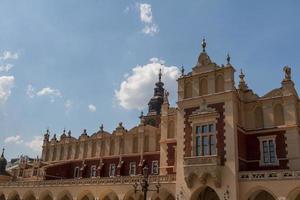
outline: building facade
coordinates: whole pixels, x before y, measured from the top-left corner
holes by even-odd
[[[283,79],[279,88],[272,90],[263,96],[256,95],[247,85],[242,70],[239,76],[239,84],[235,85],[234,76],[235,70],[228,55],[226,64],[219,66],[211,60],[206,51],[205,39],[202,43],[202,50],[195,65],[189,73],[185,74],[183,68],[178,79],[178,96],[177,107],[169,107],[168,93],[164,88],[161,71],[154,89],[154,94],[148,104],[148,113],[140,116],[140,123],[128,131],[121,122],[112,133],[105,131],[102,125],[98,132],[89,135],[85,129],[78,139],[73,137],[71,131],[64,131],[58,139],[47,130],[44,136],[42,156],[30,162],[25,160],[9,171],[5,171],[6,161],[3,153],[0,160],[0,200],[7,200],[142,200],[144,195],[139,191],[135,191],[133,185],[142,179],[143,170],[146,166],[151,190],[146,199],[157,200],[294,200],[300,200],[300,101],[292,80],[290,67],[284,67]],[[159,192],[153,191],[159,182]]]

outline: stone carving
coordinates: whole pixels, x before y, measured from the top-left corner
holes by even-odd
[[[285,80],[291,80],[291,68],[289,66],[285,66],[283,69],[283,70],[285,73]]]

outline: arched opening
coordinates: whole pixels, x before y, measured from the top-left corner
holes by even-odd
[[[216,79],[216,84],[215,82],[216,87],[215,90],[216,88],[216,93],[219,92],[225,91],[224,90],[224,79],[222,75],[218,75]]]
[[[284,120],[285,122],[284,117],[284,113],[283,108],[281,104],[276,104],[274,108],[274,124],[277,126],[282,125],[285,123]]]
[[[20,198],[19,194],[15,191],[14,191],[10,193],[7,199],[8,200],[20,200]]]
[[[2,193],[0,193],[0,200],[6,200],[5,197],[6,196]]]
[[[119,199],[116,193],[112,190],[108,190],[106,191],[105,191],[101,194],[99,199],[102,200],[117,200]]]
[[[191,200],[220,200],[220,199],[217,194],[213,189],[209,187],[205,187],[205,188],[200,189],[200,191],[198,190],[193,194]]]
[[[143,200],[143,194],[140,192],[136,192],[136,194],[133,190],[129,190],[131,191],[127,192],[124,198],[124,200]]]
[[[41,193],[39,199],[40,200],[53,200],[53,196],[51,192],[49,191],[45,191]]]
[[[94,200],[95,199],[94,195],[90,192],[89,191],[85,191],[83,192],[82,192],[78,195],[77,200]]]
[[[208,79],[204,78],[200,80],[199,89],[199,95],[202,96],[200,95],[204,95],[208,94],[208,85],[207,80]]]
[[[175,200],[175,198],[172,193],[167,190],[168,189],[163,188],[161,189],[160,189],[159,193],[154,192],[151,198],[151,200]]]
[[[275,200],[275,198],[268,192],[264,190],[260,190],[258,191],[251,195],[251,197],[247,200]]]
[[[264,126],[263,111],[261,107],[259,106],[257,107],[256,107],[254,111],[255,123],[255,128],[263,128]]]
[[[36,200],[36,198],[33,192],[31,191],[30,191],[26,193],[25,194],[23,198],[23,200]]]
[[[175,130],[175,126],[174,121],[169,121],[168,124],[167,138],[174,138],[175,136],[175,132],[174,134]]]
[[[191,82],[187,82],[186,84],[185,82],[184,91],[184,98],[191,98],[192,96],[192,86]]]
[[[60,195],[57,196],[57,200],[72,200],[73,198],[71,194],[67,191],[64,191],[58,194]]]

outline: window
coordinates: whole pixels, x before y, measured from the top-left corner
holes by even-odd
[[[284,117],[284,112],[283,108],[281,104],[276,104],[276,106],[274,108],[274,124],[278,126],[281,125],[283,125],[285,123],[284,120],[285,122]]]
[[[191,98],[192,96],[192,86],[191,82],[187,82],[186,84],[185,82],[184,91],[184,98]]]
[[[263,128],[264,126],[263,111],[261,107],[259,106],[257,107],[256,107],[254,112],[255,120],[255,128]]]
[[[213,124],[203,124],[205,125],[196,126],[196,130],[195,145],[195,152],[196,156],[203,156],[212,155],[216,155],[216,138],[215,125]]]
[[[111,177],[115,176],[115,164],[110,164],[109,169],[109,176]]]
[[[136,175],[136,163],[134,162],[130,162],[129,175],[133,176]]]
[[[208,79],[204,78],[200,80],[199,89],[199,95],[202,96],[200,95],[204,95],[208,94],[208,85],[207,80]]]
[[[97,170],[96,165],[92,165],[94,166],[91,166],[91,175],[89,176],[93,177],[96,177],[97,175]]]
[[[138,153],[138,136],[134,136],[133,138],[133,142],[132,149],[133,147],[132,152],[134,153]]]
[[[275,140],[276,136],[269,136],[265,137],[261,137],[259,138],[260,142],[260,165],[277,165],[279,164],[277,159],[276,152],[276,144]]]
[[[80,176],[80,171],[79,167],[75,167],[74,170],[74,178],[79,178]]]
[[[156,176],[159,172],[158,160],[154,160],[156,161],[152,161],[152,169],[151,173],[154,174],[156,174]]]
[[[38,172],[37,174],[38,171],[37,168],[34,168],[33,171],[32,176],[37,176]]]
[[[224,91],[224,79],[222,75],[218,75],[216,79],[216,83],[215,86],[216,92],[220,92]]]

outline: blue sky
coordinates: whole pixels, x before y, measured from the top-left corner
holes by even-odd
[[[78,1],[70,0],[26,0],[0,0],[0,146],[6,146],[7,157],[12,158],[24,153],[33,156],[40,154],[37,149],[40,139],[47,127],[59,136],[64,128],[71,129],[74,136],[79,136],[85,127],[91,135],[103,123],[106,130],[112,131],[121,120],[128,129],[137,123],[142,104],[146,106],[151,95],[158,69],[163,66],[166,86],[173,94],[173,103],[175,99],[177,66],[184,65],[187,72],[193,67],[201,50],[200,44],[203,36],[207,38],[207,50],[212,60],[219,64],[225,63],[227,51],[231,54],[233,64],[238,72],[243,67],[249,87],[261,95],[274,88],[279,87],[283,76],[282,68],[286,65],[292,66],[293,81],[299,89],[300,61],[299,49],[300,43],[300,12],[299,14],[300,2],[295,0],[283,1],[192,0],[186,1],[164,0],[145,1],[103,0]]]

